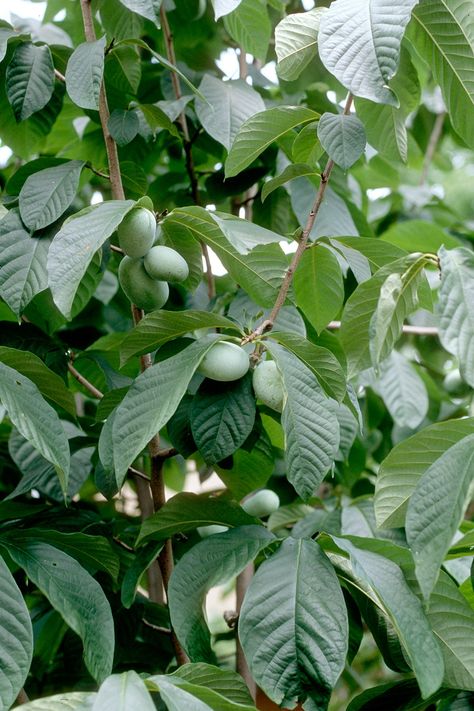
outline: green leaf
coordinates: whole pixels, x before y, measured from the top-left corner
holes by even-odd
[[[7,25],[0,27],[0,62],[2,62],[7,52],[8,47],[8,43],[10,39],[26,39],[26,35],[21,35],[9,25],[3,24]]]
[[[17,707],[23,711],[92,711],[94,699],[96,698],[96,693],[84,692],[70,692],[55,695],[23,704]]]
[[[474,417],[437,423],[426,428],[420,432],[397,444],[382,463],[376,480],[375,499],[375,508],[378,527],[400,527],[405,525],[405,518],[408,502],[423,474],[451,447],[464,438],[474,433]]]
[[[281,174],[270,180],[264,183],[262,190],[261,197],[262,202],[275,190],[282,185],[289,181],[303,176],[312,177],[318,175],[314,168],[312,168],[305,164],[299,164],[297,163],[288,165]]]
[[[364,256],[372,273],[377,272],[380,268],[405,256],[406,252],[398,247],[387,243],[379,239],[359,237],[339,237],[335,239],[330,239],[330,243],[341,252],[356,276],[359,282],[371,278],[369,273],[364,279],[360,279],[357,272],[357,264],[355,260],[354,252],[358,252]]]
[[[171,577],[168,590],[171,621],[174,630],[180,642],[192,661],[214,661],[215,658],[210,645],[210,635],[203,613],[203,606],[206,594],[213,587],[226,582],[240,573],[256,556],[259,552],[273,541],[274,537],[265,528],[256,526],[243,526],[211,536],[198,543],[181,558]],[[188,594],[191,588],[194,595]]]
[[[49,544],[34,541],[10,542],[5,546],[13,560],[24,569],[27,575],[49,600],[51,604],[62,616],[66,622],[82,639],[84,646],[84,661],[90,673],[99,682],[111,673],[114,649],[114,624],[109,604],[101,587],[76,560]]]
[[[134,110],[130,111],[121,109],[114,109],[108,121],[108,128],[112,137],[120,147],[124,146],[131,142],[137,135],[139,128],[139,118]]]
[[[257,58],[265,61],[271,37],[272,29],[272,25],[268,13],[266,5],[266,0],[242,0],[235,10],[225,16],[224,21],[225,29],[234,41],[243,48],[244,52],[248,52]]]
[[[311,61],[317,54],[317,42],[321,16],[326,12],[326,8],[317,8],[304,13],[289,14],[279,22],[275,29],[275,49],[277,57],[277,67],[278,75],[283,79],[289,81],[296,80]]]
[[[256,523],[256,519],[250,516],[239,506],[234,502],[218,497],[210,497],[206,494],[199,495],[183,492],[174,496],[157,512],[143,522],[137,543],[141,543],[146,539],[162,540],[169,538],[178,533],[184,533],[197,527],[217,524],[231,527],[248,526]]]
[[[358,235],[358,231],[346,201],[335,192],[332,188],[327,186],[322,204],[310,233],[310,239],[315,240],[320,237]],[[293,181],[287,189],[290,193],[292,207],[301,227],[304,227],[307,221],[310,208],[314,202],[320,179],[314,183],[305,178],[304,176]]]
[[[65,75],[67,92],[72,101],[78,106],[84,109],[99,110],[99,98],[104,69],[104,52],[107,38],[103,36],[100,40],[80,44],[69,58]]]
[[[210,335],[190,345],[183,351],[149,368],[137,378],[116,410],[112,427],[113,459],[117,483],[120,487],[130,465],[151,439],[165,425],[176,410],[180,401],[185,393],[188,385],[202,359],[215,342],[218,336]],[[101,439],[106,428],[102,430]]]
[[[330,692],[343,669],[348,645],[348,624],[345,602],[334,569],[329,560],[316,542],[310,539],[285,539],[279,550],[260,566],[246,593],[239,620],[239,637],[252,674],[257,683],[275,703],[282,707],[292,707],[307,695],[317,700],[319,692]]]
[[[186,227],[182,228],[176,223],[174,224],[164,222],[161,224],[164,240],[164,244],[174,249],[180,253],[187,262],[189,269],[189,277],[182,283],[183,287],[192,291],[198,288],[201,282],[203,274],[202,253],[201,245],[189,232]]]
[[[282,240],[282,236],[278,234],[244,219],[235,217],[221,212],[212,212],[208,213],[217,224],[225,237],[232,246],[242,255],[246,255],[256,247],[278,243]]]
[[[59,309],[66,317],[70,316],[73,302],[78,286],[95,254],[116,229],[126,214],[134,205],[133,201],[112,200],[84,209],[67,220],[52,241],[48,257],[48,265],[49,283],[54,301]]]
[[[376,0],[336,0],[322,17],[319,35],[319,51],[321,59],[326,68],[355,96],[366,98],[376,102],[398,106],[398,100],[388,85],[389,81],[396,73],[399,62],[401,41],[412,11],[418,0],[402,0],[396,4],[382,5]]]
[[[119,0],[123,5],[131,11],[151,21],[157,26],[159,26],[159,11],[163,0]]]
[[[175,339],[202,328],[218,328],[238,331],[236,324],[226,317],[211,312],[187,310],[182,312],[159,310],[147,314],[123,340],[120,347],[122,365],[133,356],[154,351],[168,341]]]
[[[102,0],[100,4],[100,16],[102,24],[107,33],[108,37],[115,38],[119,41],[126,38],[135,37],[140,37],[143,32],[143,20],[141,16],[128,10],[119,0]]]
[[[295,163],[304,163],[315,167],[318,161],[324,153],[323,149],[317,137],[317,122],[313,122],[304,126],[295,137],[292,147],[292,158]]]
[[[345,539],[333,537],[337,545],[350,556],[354,573],[372,588],[397,632],[416,676],[422,695],[425,699],[437,691],[443,681],[444,665],[440,648],[425,616],[421,602],[410,589],[399,566],[381,555],[361,548],[365,539],[354,539],[357,544]]]
[[[225,166],[226,177],[235,176],[249,166],[267,147],[290,131],[298,126],[314,121],[319,118],[319,114],[305,107],[289,106],[279,106],[261,112],[253,116],[242,124],[229,153]]]
[[[16,210],[10,210],[8,214],[0,220],[0,295],[16,315],[20,316],[33,298],[48,287],[48,277],[46,267],[50,239],[46,237],[31,237],[25,229]]]
[[[204,663],[195,663],[193,664],[186,664],[178,668],[171,677],[181,679],[194,685],[203,686],[215,692],[220,694],[233,703],[252,706],[253,702],[248,689],[241,675],[229,669],[223,669]]]
[[[207,464],[214,464],[233,454],[245,441],[252,431],[255,419],[256,409],[255,397],[253,392],[251,375],[248,374],[239,380],[225,383],[205,379],[194,397],[191,412],[191,428],[195,443]]]
[[[66,210],[72,202],[76,194],[82,169],[85,164],[81,161],[69,161],[60,165],[35,172],[27,178],[21,189],[19,197],[19,207],[22,220],[28,229],[33,231],[42,229],[56,221]]]
[[[427,702],[421,698],[417,682],[413,679],[391,682],[379,685],[373,688],[367,689],[353,699],[347,708],[347,711],[378,711],[382,708],[392,711],[424,711],[427,706]]]
[[[470,5],[462,0],[422,0],[414,10],[413,19],[408,29],[408,36],[430,68],[436,81],[440,86],[454,128],[470,147],[474,147],[473,125],[469,118],[474,104],[473,80],[474,76],[474,47],[472,41],[473,21]]]
[[[62,378],[47,367],[45,364],[38,356],[31,352],[0,346],[0,362],[13,368],[35,383],[42,395],[54,402],[74,417],[76,416],[76,409],[73,395],[67,388]]]
[[[297,306],[299,306],[308,320],[314,327],[318,334],[338,315],[344,301],[344,285],[340,266],[336,257],[332,251],[323,245],[317,243],[310,248],[305,250],[294,278],[294,287]]]
[[[242,1],[243,0],[211,0],[214,9],[216,22],[219,18],[228,14],[235,10]]]
[[[20,433],[49,461],[55,466],[63,491],[66,491],[70,464],[69,444],[63,427],[55,410],[43,399],[37,386],[29,379],[14,369],[0,362],[0,400],[8,412],[9,417]]]
[[[33,634],[30,616],[22,595],[10,571],[2,558],[0,558],[0,703],[4,709],[9,709],[14,702],[24,683],[29,671],[33,653]]]
[[[168,130],[173,136],[180,137],[177,129],[169,117],[159,106],[151,104],[140,104],[139,108],[143,115],[149,127],[151,128],[154,136],[161,129]]]
[[[161,698],[166,702],[168,711],[181,711],[186,708],[189,711],[256,711],[254,704],[246,705],[236,704],[225,697],[211,689],[188,682],[181,679],[177,675],[163,676],[157,676],[148,677],[147,683],[154,690],[159,690]]]
[[[282,425],[285,433],[287,472],[287,477],[303,500],[310,498],[331,468],[339,446],[339,425],[336,414],[336,403],[325,395],[316,377],[310,369],[292,353],[272,342],[268,342],[267,346],[277,365],[282,377],[286,397],[284,403],[282,418]]]
[[[124,575],[121,588],[121,603],[127,610],[132,606],[135,600],[137,586],[138,586],[143,575],[148,569],[157,559],[163,547],[164,543],[152,543],[142,547],[136,554],[132,563]]]
[[[357,161],[364,152],[366,145],[366,136],[364,126],[356,116],[350,115],[328,113],[324,113],[319,120],[317,132],[318,137],[322,146],[330,158],[345,171]]]
[[[474,435],[470,435],[455,444],[445,452],[425,471],[417,483],[408,505],[406,524],[407,538],[414,555],[417,578],[424,596],[428,600],[436,582],[440,567],[449,548],[470,500],[470,490],[474,477]]]
[[[107,55],[104,67],[104,79],[106,86],[114,89],[122,94],[131,94],[135,97],[138,91],[142,75],[142,68],[140,60],[140,56],[137,48],[133,46],[125,46],[119,45],[114,47]]]
[[[96,696],[92,707],[92,711],[128,711],[132,709],[140,709],[140,711],[155,711],[156,707],[146,687],[145,683],[135,671],[131,670],[120,674],[114,674],[108,677],[102,684]]]
[[[388,358],[380,364],[380,376],[375,388],[383,399],[395,423],[401,427],[407,427],[415,430],[423,421],[427,414],[429,405],[428,395],[425,384],[411,363],[399,352],[393,351]]]
[[[54,88],[54,69],[51,51],[47,45],[37,46],[28,42],[20,44],[16,49],[6,72],[6,89],[7,95],[17,121],[23,121],[46,106],[52,96]]]
[[[197,99],[195,103],[196,112],[199,120],[207,133],[229,150],[234,141],[240,127],[245,121],[255,114],[265,110],[265,105],[259,93],[243,80],[229,81],[224,82],[210,75],[206,74],[201,82],[199,89],[206,101]]]
[[[443,246],[439,252],[441,275],[441,284],[437,308],[440,319],[439,323],[440,339],[444,348],[458,358],[461,373],[464,380],[474,388],[474,312],[472,307],[474,296],[474,255],[471,250],[460,248],[448,251]]]
[[[282,345],[304,363],[306,367],[313,372],[328,395],[338,401],[340,401],[344,398],[346,391],[346,381],[344,372],[339,362],[333,353],[328,349],[324,347],[316,345],[297,334],[272,331],[271,338]]]
[[[436,253],[443,245],[448,249],[460,247],[461,243],[459,239],[442,228],[435,223],[423,220],[408,220],[401,222],[397,222],[389,227],[390,228],[380,236],[382,240],[398,247],[408,252],[419,251]]]

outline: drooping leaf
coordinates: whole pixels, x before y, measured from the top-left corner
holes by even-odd
[[[424,597],[428,599],[436,582],[440,567],[463,516],[470,499],[470,491],[474,476],[474,435],[469,435],[451,447],[425,471],[417,483],[408,505],[406,524],[407,538],[414,555],[417,577]]]
[[[429,404],[428,395],[425,384],[411,363],[400,353],[394,350],[387,359],[380,364],[380,377],[375,387],[383,399],[394,421],[401,427],[416,429],[423,421],[427,414]]]
[[[316,217],[310,236],[311,240],[315,240],[320,237],[349,236],[355,236],[359,233],[346,201],[329,186],[325,190],[324,199]],[[287,189],[290,193],[292,207],[301,227],[305,226],[311,206],[314,202],[317,190],[319,186],[319,180],[314,183],[302,176],[291,182]]]
[[[6,77],[6,90],[8,98],[18,122],[25,120],[33,114],[44,108],[51,98],[54,90],[54,69],[51,51],[47,45],[38,46],[28,42],[18,44],[7,70]]]
[[[274,702],[283,707],[290,707],[307,696],[316,700],[321,692],[328,692],[333,688],[343,668],[348,644],[348,623],[345,603],[335,572],[329,560],[314,540],[289,538],[283,541],[281,548],[260,566],[247,591],[239,618],[239,637],[252,674],[258,684]]]
[[[9,709],[23,686],[29,671],[33,653],[33,634],[30,615],[23,598],[22,594],[4,560],[0,557],[0,702],[3,708]]]
[[[218,225],[221,231],[230,244],[242,255],[248,255],[255,247],[274,244],[281,242],[281,235],[241,218],[236,218],[225,213],[219,212],[210,212],[209,215]]]
[[[261,198],[262,202],[275,190],[282,185],[297,178],[306,176],[311,177],[315,177],[317,174],[315,169],[305,164],[300,164],[296,163],[288,165],[282,173],[269,181],[266,181],[262,189]]]
[[[200,495],[182,492],[169,499],[159,512],[151,516],[144,521],[141,528],[138,543],[142,543],[146,539],[162,540],[171,537],[177,533],[184,533],[197,527],[216,524],[231,527],[248,526],[256,523],[256,519],[250,516],[239,506],[233,502],[217,497],[210,497],[206,494]]]
[[[375,497],[375,506],[377,525],[381,527],[399,527],[405,525],[405,518],[408,502],[423,474],[451,447],[464,438],[474,433],[474,418],[450,420],[432,425],[396,445],[381,465],[376,482]]]
[[[310,369],[291,352],[273,342],[268,342],[268,349],[276,361],[283,380],[285,395],[282,417],[282,424],[285,434],[285,456],[287,464],[287,477],[303,500],[310,498],[331,467],[339,446],[339,425],[336,414],[336,403],[325,395],[316,377]]]
[[[68,219],[52,241],[48,257],[48,265],[49,285],[55,302],[60,311],[68,318],[71,313],[71,309],[78,286],[95,254],[121,222],[126,214],[133,206],[133,201],[112,200],[85,209]]]
[[[319,119],[319,114],[305,107],[285,106],[279,106],[259,113],[245,121],[240,128],[229,152],[225,168],[226,177],[231,177],[236,175],[247,167],[269,146],[275,141],[296,127]]]
[[[126,711],[133,709],[140,709],[140,711],[155,711],[156,707],[146,687],[145,683],[135,671],[131,670],[120,674],[114,674],[108,677],[102,684],[94,700],[92,711]]]
[[[398,100],[388,85],[398,68],[401,41],[412,11],[418,0],[403,0],[395,5],[387,0],[336,0],[321,18],[319,37],[319,49],[321,60],[328,70],[355,96],[366,98],[379,103],[398,105]]]
[[[344,170],[348,169],[358,160],[365,150],[366,142],[366,136],[364,127],[362,123],[356,116],[340,114],[326,113],[321,116],[318,125],[317,135],[322,146],[330,158],[339,166]]]
[[[265,105],[259,93],[242,80],[224,82],[206,73],[198,89],[207,101],[197,99],[195,103],[196,111],[198,117],[205,130],[216,140],[229,150],[241,125],[254,114],[265,110]]]
[[[340,265],[334,253],[323,245],[317,243],[310,248],[306,249],[295,273],[294,284],[296,302],[315,329],[319,333],[338,315],[344,301],[344,285]]]
[[[104,69],[104,52],[107,38],[104,36],[98,40],[93,42],[84,42],[77,47],[69,58],[65,75],[67,91],[72,101],[80,107],[86,109],[99,110],[99,98]]]
[[[243,51],[252,54],[259,59],[265,61],[271,36],[272,28],[265,0],[241,0],[237,7],[230,13],[225,15],[224,20],[224,25],[228,33],[243,49]]]
[[[326,12],[326,8],[317,8],[304,13],[289,14],[281,20],[275,29],[275,49],[277,57],[277,68],[279,76],[283,79],[289,81],[296,80],[304,69],[316,55],[319,27],[322,14]]]
[[[136,136],[139,130],[139,120],[136,112],[119,109],[114,109],[108,121],[108,126],[111,136],[120,147],[124,146],[131,142]]]
[[[223,533],[210,536],[196,545],[181,558],[172,575],[168,591],[171,621],[176,634],[181,644],[190,657],[192,661],[214,661],[214,657],[210,644],[210,634],[202,612],[205,596],[211,587],[224,583],[242,571],[256,556],[258,552],[270,544],[275,539],[265,528],[256,526],[242,526]],[[189,595],[190,586],[194,595]]]
[[[120,0],[121,3],[131,11],[149,20],[159,27],[159,11],[163,0]],[[128,38],[131,35],[127,35]]]
[[[74,199],[77,189],[81,172],[84,165],[83,161],[69,161],[60,165],[35,172],[27,178],[21,189],[19,197],[19,207],[22,220],[28,229],[33,231],[41,229],[56,221],[66,210]]]

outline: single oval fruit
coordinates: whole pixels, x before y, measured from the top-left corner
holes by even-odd
[[[189,277],[189,268],[187,262],[175,249],[160,245],[151,248],[144,257],[144,267],[151,278],[174,282],[183,282]]]
[[[273,491],[269,489],[263,489],[253,494],[242,503],[242,508],[250,515],[256,517],[261,517],[268,516],[279,508],[280,502],[278,495]]]
[[[217,381],[226,382],[236,380],[244,376],[249,371],[249,358],[245,350],[236,344],[224,341],[220,341],[213,345],[201,362],[197,371],[206,377]]]
[[[196,528],[201,538],[206,538],[213,535],[227,531],[228,527],[222,525],[216,524],[204,526]]]
[[[155,239],[156,223],[155,217],[151,211],[145,208],[139,207],[131,210],[125,217],[117,229],[119,242],[119,245],[126,255],[136,259],[144,256],[151,248]]]
[[[256,397],[269,407],[274,410],[282,413],[284,397],[283,381],[275,361],[262,361],[255,369],[253,375],[253,386]]]
[[[118,273],[120,284],[124,292],[131,302],[135,304],[138,308],[148,311],[160,309],[167,301],[169,294],[169,289],[168,284],[164,281],[158,281],[151,278],[147,273],[143,265],[143,259],[132,259],[131,257],[125,256],[120,263]]]

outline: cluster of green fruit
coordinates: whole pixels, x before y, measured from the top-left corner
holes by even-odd
[[[119,267],[119,281],[124,292],[131,302],[144,311],[149,311],[160,309],[167,301],[169,294],[169,287],[167,282],[184,282],[190,273],[187,263],[179,253],[173,249],[162,245],[154,246],[156,227],[156,220],[154,214],[148,209],[141,207],[135,207],[126,216],[118,228],[119,245],[126,255],[122,260]]]

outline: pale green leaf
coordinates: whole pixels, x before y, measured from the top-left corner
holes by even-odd
[[[384,401],[395,423],[401,427],[407,427],[415,430],[423,421],[427,414],[429,404],[428,395],[425,384],[411,363],[400,353],[394,350],[380,365],[380,375],[376,385],[376,390]]]
[[[143,20],[141,16],[127,9],[124,4],[117,0],[102,0],[99,7],[101,22],[109,38],[115,38],[119,41],[126,38],[135,37],[140,37],[143,32]]]
[[[264,61],[267,54],[272,32],[272,25],[270,21],[266,4],[266,0],[241,0],[236,9],[224,16],[224,25],[229,35],[243,48],[244,52],[247,52]]]
[[[72,101],[83,109],[99,110],[99,98],[104,68],[104,52],[107,38],[104,36],[98,40],[93,42],[84,42],[77,47],[69,58],[65,75],[67,91]]]
[[[317,44],[320,21],[322,14],[326,12],[326,8],[317,8],[304,13],[289,14],[279,22],[275,29],[275,49],[277,57],[277,70],[280,77],[285,80],[290,81],[296,80],[306,67],[317,54]]]
[[[461,246],[461,241],[455,236],[449,233],[444,229],[432,221],[414,219],[416,220],[407,220],[393,224],[388,230],[380,235],[381,239],[408,252],[418,251],[436,253],[443,245],[448,249],[456,248]]]
[[[320,237],[355,236],[359,234],[348,206],[344,199],[328,186],[325,192],[324,199],[317,215],[310,233],[311,240],[315,240]],[[314,202],[319,185],[319,180],[315,184],[305,177],[294,179],[287,188],[290,194],[292,207],[300,225],[304,228],[307,222],[310,209]]]
[[[49,225],[59,218],[67,209],[75,197],[79,182],[80,176],[84,163],[80,161],[69,161],[60,165],[36,172],[29,176],[24,183],[19,196],[19,206],[21,218],[28,229],[33,231],[41,229]]]
[[[88,692],[71,692],[59,694],[29,702],[16,707],[22,711],[92,711],[93,704],[96,694]]]
[[[94,700],[92,711],[136,711],[155,711],[156,708],[146,687],[145,683],[135,671],[132,670],[121,674],[114,674],[108,677],[102,684]]]
[[[317,243],[305,251],[294,275],[294,287],[297,306],[301,309],[308,320],[319,333],[338,315],[344,301],[344,285],[340,265],[334,253],[323,245]]]
[[[366,136],[364,127],[362,123],[356,116],[340,114],[324,113],[319,120],[317,132],[318,137],[323,148],[331,159],[344,170],[350,168],[360,157],[364,152],[366,144]]]
[[[119,0],[123,5],[131,11],[149,20],[159,27],[159,13],[162,2],[162,0]]]
[[[253,705],[252,699],[246,684],[241,675],[229,669],[220,668],[204,663],[195,663],[182,665],[171,677],[171,679],[178,678],[195,685],[206,687],[215,692],[220,694],[233,703],[244,705]]]
[[[270,180],[264,183],[262,190],[261,197],[262,202],[275,190],[282,185],[292,180],[304,176],[311,177],[315,177],[319,174],[314,169],[307,165],[295,163],[287,166],[281,174]]]
[[[46,106],[52,96],[54,88],[54,69],[51,51],[47,45],[38,46],[26,41],[18,45],[7,69],[6,76],[6,92],[17,121],[23,121]]]
[[[228,14],[235,10],[242,1],[243,0],[211,0],[214,9],[216,22],[219,18]]]
[[[254,248],[260,246],[278,243],[282,241],[282,236],[267,229],[242,218],[237,218],[221,212],[211,212],[208,213],[217,224],[225,237],[232,246],[242,255],[246,255]]]

